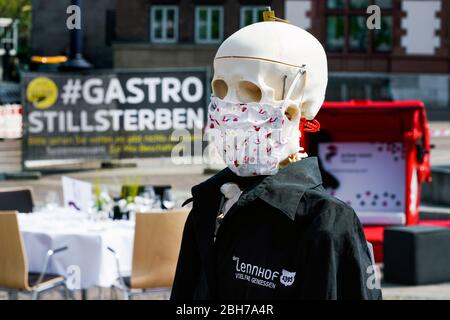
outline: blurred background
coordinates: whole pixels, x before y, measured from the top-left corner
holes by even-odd
[[[417,224],[421,221],[441,221],[440,226],[447,228],[450,214],[450,2],[445,0],[94,0],[0,0],[0,189],[7,190],[25,187],[32,190],[31,211],[49,211],[53,208],[68,207],[69,194],[76,198],[83,192],[91,192],[94,204],[82,203],[112,219],[134,221],[134,212],[180,208],[182,203],[190,197],[190,188],[223,168],[223,164],[206,164],[200,160],[176,165],[170,155],[176,142],[167,140],[175,126],[159,130],[146,127],[129,135],[123,128],[107,130],[107,134],[89,132],[72,134],[65,128],[58,135],[44,126],[36,131],[39,125],[31,115],[57,108],[63,112],[96,111],[133,108],[132,104],[122,102],[117,96],[108,102],[101,100],[100,106],[89,103],[83,90],[81,100],[64,98],[68,84],[91,80],[100,81],[98,87],[107,92],[109,83],[116,77],[124,88],[130,79],[165,78],[178,79],[181,86],[188,79],[199,79],[187,85],[187,96],[195,96],[192,86],[201,91],[197,100],[184,97],[178,106],[184,109],[188,119],[185,128],[192,142],[201,140],[202,118],[208,102],[213,58],[221,42],[238,29],[263,20],[262,13],[269,5],[277,16],[311,32],[324,46],[328,57],[329,79],[326,98],[331,107],[342,102],[344,107],[374,106],[370,101],[377,101],[388,119],[397,102],[417,100],[413,105],[426,113],[426,118],[390,124],[389,131],[396,127],[402,135],[410,125],[420,131],[421,148],[410,152],[419,159],[418,153],[429,154],[422,168],[423,158],[418,160],[417,170],[429,171],[430,182],[426,173],[419,179],[418,208],[406,213],[400,225]],[[386,282],[383,287],[387,299],[450,299],[450,270],[448,266],[438,280],[418,282],[419,288]],[[109,287],[112,281],[95,279],[82,284],[81,298],[106,298],[101,288]],[[158,94],[153,102],[140,101],[136,110],[155,109],[164,104],[169,109],[175,107]],[[35,233],[42,232],[32,227],[35,222],[22,218],[21,224],[26,243],[32,242]],[[377,222],[370,234],[382,247],[385,224]],[[410,177],[407,173],[400,193],[407,192],[406,198],[410,197]],[[132,235],[129,246],[124,269],[131,269]],[[450,239],[438,240],[448,258]],[[381,116],[380,121],[370,118],[372,125],[383,129],[386,119]],[[74,180],[76,184],[64,183],[63,176]],[[381,115],[368,112],[360,119]],[[96,223],[103,218],[92,218],[92,211],[87,217]],[[66,137],[73,137],[77,142],[63,142]],[[370,27],[368,20],[372,17],[376,23]],[[419,215],[411,219],[414,210]],[[78,122],[82,115],[74,115]]]
[[[206,1],[144,1],[101,0],[83,2],[83,56],[96,68],[202,67],[211,66],[215,52],[222,41],[241,27],[262,20],[262,12],[269,4],[279,16],[309,31],[321,41],[327,51],[329,61],[330,77],[327,100],[369,99],[378,100],[421,99],[426,103],[430,119],[448,116],[449,99],[448,95],[449,45],[448,18],[449,10],[447,2],[441,1],[356,0],[276,1],[241,0],[231,1],[210,0]],[[3,79],[16,81],[20,78],[18,70],[31,68],[31,56],[70,56],[70,40],[66,26],[66,9],[72,2],[64,1],[3,1],[0,25],[2,32]],[[381,10],[381,28],[370,30],[366,27],[367,9],[370,4],[378,5]]]

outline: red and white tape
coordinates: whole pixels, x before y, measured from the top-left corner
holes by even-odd
[[[434,138],[439,137],[450,137],[450,129],[431,129],[430,132],[430,137]]]
[[[22,112],[22,108],[20,104],[7,104],[5,105],[0,105],[0,116],[1,116],[20,115]]]
[[[17,104],[9,104],[7,105],[0,105],[0,139],[11,139],[20,138],[22,135],[22,109],[21,105]]]

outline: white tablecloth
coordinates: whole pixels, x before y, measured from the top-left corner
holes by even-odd
[[[46,252],[51,249],[68,246],[68,250],[54,255],[49,266],[48,272],[73,277],[73,270],[80,275],[79,281],[74,280],[75,285],[78,281],[83,289],[95,286],[108,287],[112,285],[117,278],[117,271],[114,257],[107,247],[113,248],[120,255],[120,266],[122,275],[129,275],[131,270],[132,253],[134,236],[134,222],[128,221],[94,221],[89,219],[82,213],[59,209],[49,213],[41,212],[29,214],[19,214],[19,223],[25,244],[30,272],[41,272]]]

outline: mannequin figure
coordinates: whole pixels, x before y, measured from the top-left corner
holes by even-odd
[[[213,95],[208,110],[208,131],[212,142],[228,167],[192,189],[193,206],[186,223],[171,298],[178,299],[381,299],[381,291],[372,285],[373,264],[360,222],[351,207],[326,193],[323,187],[316,158],[307,156],[299,144],[301,133],[299,129],[314,118],[323,103],[327,84],[327,63],[325,51],[317,39],[302,29],[284,22],[275,21],[272,14],[272,20],[253,24],[239,30],[223,42],[214,59]]]

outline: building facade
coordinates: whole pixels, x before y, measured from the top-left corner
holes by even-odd
[[[223,40],[241,27],[262,20],[262,11],[270,5],[277,15],[309,31],[319,39],[327,51],[330,79],[327,91],[327,100],[370,99],[422,99],[430,110],[444,111],[450,119],[450,1],[444,0],[122,0],[82,1],[84,56],[97,68],[124,68],[211,67],[216,50]],[[65,27],[66,9],[71,0],[48,1],[33,0],[32,48],[35,55],[48,55],[67,54],[69,45],[68,31]],[[374,4],[380,9],[379,20],[370,20],[376,29],[369,28],[367,23],[375,11],[366,10]]]
[[[442,0],[286,0],[285,4],[286,18],[295,24],[307,29],[319,39],[327,51],[330,73],[330,84],[327,91],[327,100],[345,100],[353,98],[388,99],[422,99],[430,109],[435,109],[431,117],[449,116],[450,100],[449,94],[450,88],[450,1]],[[367,13],[369,5],[377,5],[380,9],[380,29],[369,30],[366,21],[374,12]]]
[[[222,41],[241,27],[262,20],[262,12],[266,6],[271,6],[280,17],[284,15],[284,0],[149,0],[117,0],[116,13],[116,40],[114,46],[114,66],[120,68],[163,67],[193,67],[210,66],[218,47]]]
[[[120,68],[211,66],[215,52],[222,41],[239,28],[262,19],[261,11],[268,5],[274,9],[277,15],[309,31],[319,39],[327,51],[330,74],[330,80],[327,95],[327,100],[368,99],[423,99],[430,109],[446,111],[450,115],[450,1],[444,0],[243,0],[138,0],[133,1],[116,0],[116,37],[114,45],[114,67]],[[374,19],[370,28],[367,23],[369,18]],[[377,8],[381,9],[378,17],[372,15],[377,13]],[[377,5],[368,12],[368,6]]]
[[[299,0],[286,0],[287,19],[300,26],[306,26],[326,47],[331,71],[395,72],[442,73],[450,73],[450,23],[450,2],[442,0]],[[380,29],[369,30],[366,24],[368,17],[367,8],[373,4],[377,5],[380,9]]]

